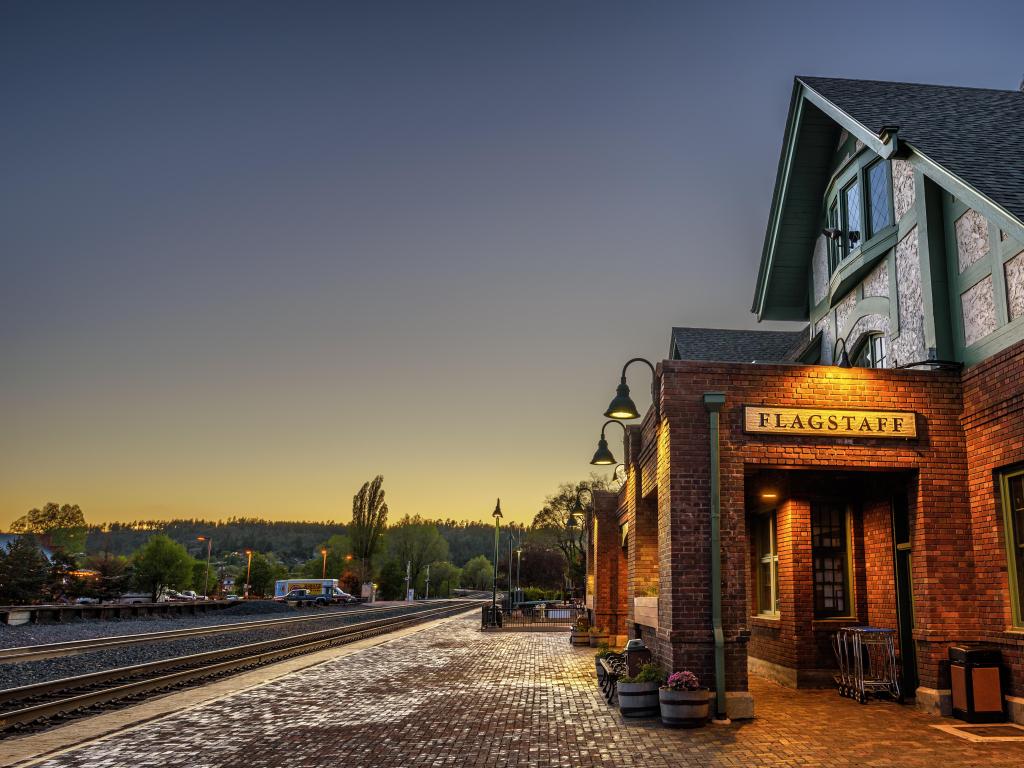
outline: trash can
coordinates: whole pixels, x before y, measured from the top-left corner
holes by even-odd
[[[652,661],[652,653],[646,646],[642,639],[636,638],[628,641],[624,650],[625,662],[628,676],[634,676],[638,674],[641,666]]]
[[[953,716],[970,723],[1000,722],[1005,720],[1005,708],[1001,685],[1001,653],[998,647],[983,645],[962,645],[950,647],[949,652]]]

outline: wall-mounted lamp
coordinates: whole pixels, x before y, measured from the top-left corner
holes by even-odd
[[[851,368],[852,366],[847,350],[846,338],[841,337],[836,339],[833,349],[833,354],[832,356],[833,364],[841,368]],[[842,352],[837,361],[836,353],[838,346],[842,342]]]
[[[766,491],[760,494],[761,499],[766,500],[774,500],[778,498],[778,492]]]
[[[822,230],[822,234],[828,239],[834,241],[838,240],[841,236],[842,233],[840,229],[836,228],[826,228]]]
[[[643,358],[633,358],[623,366],[620,383],[616,389],[616,394],[604,414],[608,419],[625,420],[639,418],[641,414],[630,396],[630,390],[626,382],[626,370],[633,362],[644,362],[652,371],[652,404],[655,409],[656,416],[660,419],[660,407],[657,386],[657,374],[655,366],[649,361]]]
[[[617,463],[616,459],[609,449],[607,441],[605,437],[605,429],[608,424],[617,424],[624,429],[624,435],[627,435],[626,426],[617,420],[609,419],[602,427],[597,449],[593,457],[589,463],[593,465],[613,465]]]

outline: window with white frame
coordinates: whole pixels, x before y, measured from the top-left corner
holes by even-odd
[[[756,551],[757,587],[757,609],[759,614],[774,616],[779,613],[778,578],[778,557],[776,527],[776,514],[773,510],[770,514],[756,516],[752,522],[752,531],[754,538]]]
[[[881,369],[887,367],[887,348],[885,336],[881,333],[871,333],[866,338],[861,347],[856,359],[856,365],[862,367]]]

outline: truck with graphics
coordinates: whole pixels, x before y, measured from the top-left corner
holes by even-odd
[[[292,579],[276,580],[275,585],[274,599],[280,601],[320,604],[356,602],[356,598],[340,589],[337,579]]]

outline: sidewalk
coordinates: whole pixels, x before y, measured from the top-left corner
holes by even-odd
[[[944,722],[892,704],[880,702],[862,706],[828,691],[794,691],[757,680],[754,689],[759,718],[748,723],[686,731],[666,730],[655,720],[625,721],[598,694],[590,649],[572,650],[564,633],[481,633],[474,614],[282,677],[254,689],[236,693],[67,752],[41,763],[49,768],[139,768],[181,766],[191,768],[271,768],[435,766],[573,766],[837,766],[864,765],[940,768],[1024,765],[1024,743],[972,743],[929,726]]]

